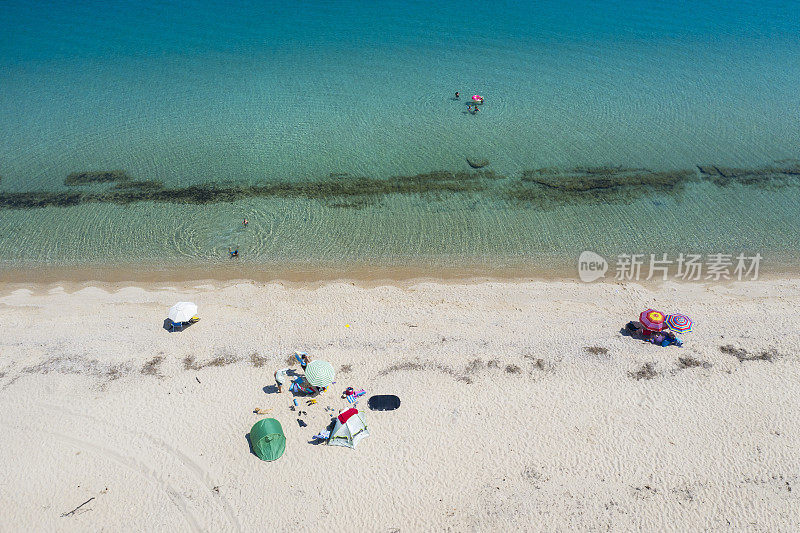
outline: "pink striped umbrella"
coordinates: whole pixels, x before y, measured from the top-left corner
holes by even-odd
[[[665,316],[662,312],[651,309],[647,309],[640,314],[640,321],[646,329],[653,331],[659,331],[663,330],[665,326],[664,322],[665,320]]]

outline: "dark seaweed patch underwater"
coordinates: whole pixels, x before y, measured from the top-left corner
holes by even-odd
[[[390,195],[415,195],[436,200],[446,196],[483,194],[504,198],[511,206],[546,207],[551,205],[629,202],[640,197],[656,194],[679,196],[691,182],[706,182],[718,187],[744,186],[769,189],[800,185],[800,161],[785,160],[772,166],[748,169],[703,165],[694,170],[655,171],[646,169],[607,166],[601,167],[547,168],[524,171],[520,177],[508,177],[487,170],[451,172],[437,171],[409,176],[397,176],[379,179],[332,173],[326,178],[293,182],[279,180],[250,184],[208,182],[184,187],[167,187],[160,181],[136,180],[123,170],[87,171],[69,174],[64,183],[72,190],[60,191],[0,192],[0,209],[31,209],[51,206],[67,207],[90,203],[111,203],[123,205],[139,202],[149,202],[199,205],[237,201],[249,198],[296,198],[316,200],[335,208],[360,208],[378,203]],[[81,190],[85,185],[108,186],[102,190]]]

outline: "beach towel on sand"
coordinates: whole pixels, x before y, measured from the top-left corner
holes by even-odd
[[[358,401],[358,399],[366,394],[366,390],[362,389],[360,391],[356,391],[350,394],[347,394],[347,398],[348,402],[352,404]]]

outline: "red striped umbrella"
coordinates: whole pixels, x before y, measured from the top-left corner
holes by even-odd
[[[664,329],[665,325],[664,323],[665,319],[665,315],[659,311],[651,309],[647,309],[640,314],[640,321],[646,329],[653,331],[660,331]]]
[[[665,322],[668,328],[672,330],[681,333],[686,333],[691,331],[693,323],[691,319],[685,315],[679,314],[667,315]]]

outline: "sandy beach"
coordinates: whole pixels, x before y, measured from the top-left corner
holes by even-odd
[[[0,284],[0,531],[495,531],[624,531],[689,530],[796,531],[800,528],[800,333],[795,322],[800,302],[800,279],[774,279],[724,285],[666,283],[657,285],[529,281],[358,283],[223,282],[111,284]],[[385,413],[365,410],[371,433],[355,450],[309,443],[313,435],[328,426],[333,411],[349,406],[339,395],[348,386],[401,397],[401,408]],[[277,394],[272,376],[297,349],[331,362],[337,371],[336,383],[301,415],[289,409],[290,393]],[[697,325],[682,347],[663,348],[621,336],[620,329],[648,306],[691,315]],[[280,420],[286,435],[286,453],[276,462],[263,462],[251,453],[246,434],[265,415]],[[202,320],[182,332],[170,333],[163,327],[168,307],[181,299],[197,302]]]

